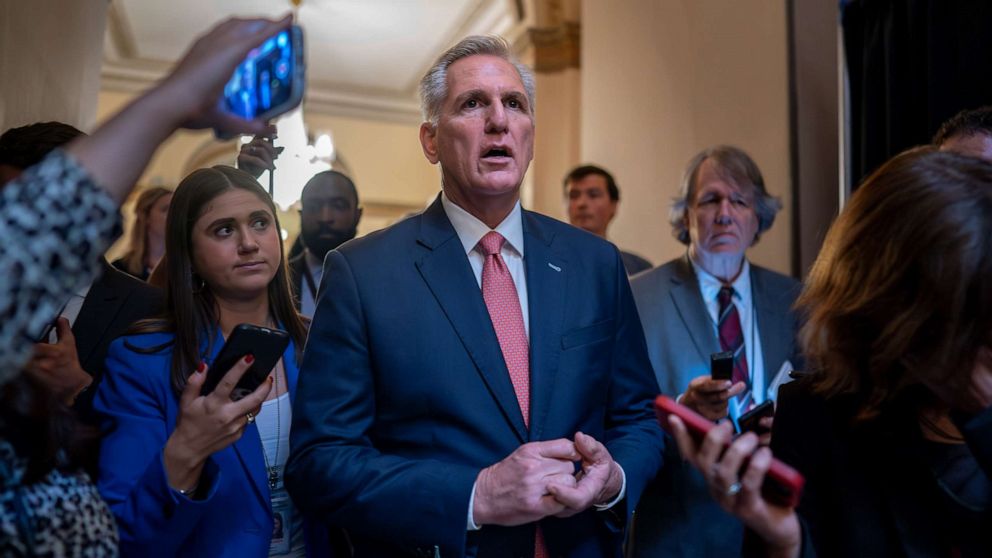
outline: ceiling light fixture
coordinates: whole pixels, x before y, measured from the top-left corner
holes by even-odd
[[[315,141],[311,141],[303,116],[303,102],[299,106],[276,120],[277,136],[276,143],[285,149],[275,162],[279,179],[277,189],[275,185],[274,176],[265,176],[268,171],[258,178],[261,183],[268,179],[275,203],[287,211],[299,201],[304,186],[315,174],[332,168],[336,157],[332,134],[328,131],[318,135]],[[299,10],[302,0],[290,0],[293,7],[294,17],[299,25]],[[252,139],[247,136],[243,136],[240,143],[246,143]]]

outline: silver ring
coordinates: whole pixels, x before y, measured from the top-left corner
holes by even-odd
[[[246,414],[247,424],[250,424],[254,422],[256,417],[253,413],[249,412],[247,413]]]
[[[742,486],[740,482],[735,482],[730,485],[727,489],[725,493],[727,496],[732,497],[737,495],[742,491]]]

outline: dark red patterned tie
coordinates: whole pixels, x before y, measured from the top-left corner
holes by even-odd
[[[733,383],[742,382],[749,386],[749,374],[745,351],[743,333],[739,315],[733,300],[734,288],[727,286],[723,286],[718,293],[719,312],[718,329],[721,348],[725,351],[734,351],[734,365],[731,379]],[[738,395],[738,401],[745,402],[749,396],[749,389],[745,389],[745,391]]]

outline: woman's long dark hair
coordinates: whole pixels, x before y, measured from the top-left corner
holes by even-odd
[[[879,415],[885,406],[907,394],[925,392],[934,386],[946,387],[952,393],[966,393],[973,365],[980,349],[992,340],[992,165],[977,159],[920,148],[895,156],[867,179],[831,227],[797,304],[808,318],[800,334],[804,354],[819,372],[812,377],[818,392],[828,397],[849,394],[858,404],[855,420],[869,420]]]
[[[241,189],[251,192],[264,202],[272,213],[277,234],[281,230],[273,200],[251,175],[229,166],[218,165],[210,168],[196,170],[184,179],[174,192],[166,223],[166,252],[159,266],[165,266],[165,313],[160,317],[139,322],[128,333],[170,332],[175,335],[171,365],[171,384],[177,395],[182,392],[189,376],[202,359],[201,343],[207,339],[206,353],[210,354],[215,330],[219,324],[219,312],[216,301],[208,285],[194,272],[192,262],[192,232],[194,224],[215,197],[233,189]],[[297,363],[300,361],[306,336],[306,327],[293,303],[283,249],[280,241],[280,262],[273,280],[268,284],[268,297],[271,315],[289,334],[295,345]],[[144,352],[158,352],[165,347],[153,347]]]

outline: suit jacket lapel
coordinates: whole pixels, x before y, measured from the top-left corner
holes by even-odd
[[[421,215],[421,232],[417,242],[428,250],[415,265],[438,302],[503,413],[521,442],[526,442],[528,434],[489,314],[463,248],[438,199]]]
[[[671,279],[675,286],[670,291],[673,302],[697,351],[704,362],[708,362],[712,353],[721,351],[714,329],[714,326],[703,301],[697,280],[686,255],[679,261],[676,272]]]
[[[130,291],[121,292],[128,287],[114,281],[115,275],[107,270],[111,267],[103,261],[103,274],[91,285],[72,328],[73,334],[75,336],[78,360],[85,370],[93,374],[97,371],[87,369],[88,360],[126,301]],[[102,362],[96,364],[102,367]]]
[[[524,211],[522,215],[524,235],[524,259],[528,292],[530,344],[530,440],[540,440],[554,387],[561,347],[567,267],[566,261],[552,250],[553,233],[542,228],[539,221],[530,212]]]
[[[762,274],[752,264],[751,269],[751,280],[753,305],[760,334],[760,339],[764,369],[764,386],[766,390],[782,365],[789,358],[787,346],[794,336],[792,329],[789,308],[782,308],[780,300],[774,296],[782,293],[771,293],[764,283]]]

